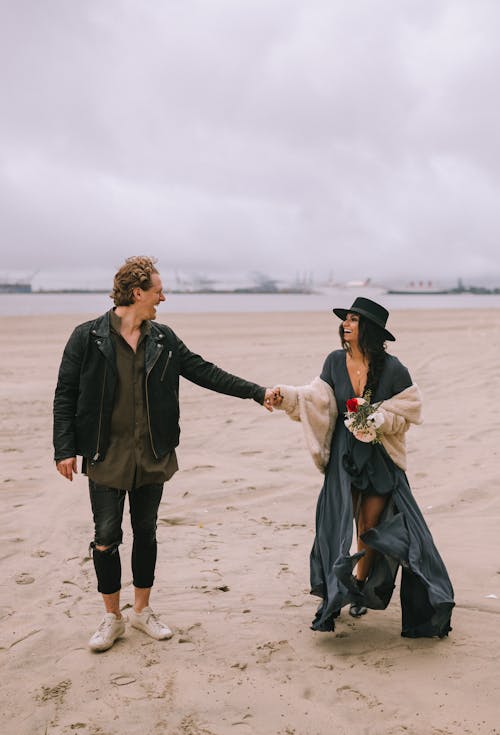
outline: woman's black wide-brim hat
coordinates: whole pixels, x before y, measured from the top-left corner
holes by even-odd
[[[385,327],[389,313],[383,306],[369,299],[362,297],[357,297],[349,309],[334,308],[333,311],[340,319],[345,320],[348,313],[356,313],[371,321],[383,330],[385,339],[389,341],[395,341],[396,339]]]

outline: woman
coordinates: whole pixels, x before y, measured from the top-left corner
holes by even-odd
[[[358,618],[370,609],[385,609],[390,601],[398,568],[402,567],[401,587],[402,635],[408,637],[442,637],[448,635],[453,605],[453,588],[428,528],[411,492],[406,475],[405,433],[412,423],[420,423],[421,398],[418,388],[412,381],[408,371],[397,358],[385,352],[385,342],[396,340],[386,328],[388,313],[383,306],[360,296],[349,309],[333,309],[342,322],[339,330],[342,347],[327,356],[320,376],[306,387],[276,386],[274,405],[285,410],[292,419],[302,421],[307,442],[316,464],[325,475],[316,510],[316,534],[310,558],[311,593],[323,599],[312,624],[312,630],[331,631],[342,607],[350,603],[350,614]],[[345,419],[347,400],[364,397],[372,406],[364,407],[374,412],[370,420],[373,442],[355,438],[351,421]],[[357,526],[358,553],[350,555],[354,518]]]

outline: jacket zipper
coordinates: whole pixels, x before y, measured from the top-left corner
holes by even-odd
[[[172,356],[172,350],[170,350],[168,354],[166,362],[163,370],[161,375],[160,382],[163,382],[165,377],[166,372],[171,358]]]
[[[93,461],[97,461],[99,458],[99,451],[100,441],[102,422],[102,412],[104,399],[105,385],[107,373],[107,364],[105,364],[105,368],[102,387],[100,404],[99,417],[99,422],[98,431],[96,452],[92,460]]]
[[[149,400],[148,391],[148,382],[149,376],[159,357],[161,353],[159,353],[156,357],[150,368],[146,374],[145,384],[146,404],[147,411],[148,429],[150,438],[151,446],[155,459],[159,459],[155,449],[153,439],[151,427],[150,414]],[[168,360],[170,359],[171,351],[170,351],[167,363],[168,365]]]

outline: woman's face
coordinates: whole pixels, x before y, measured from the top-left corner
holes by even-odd
[[[348,312],[345,319],[342,324],[343,328],[343,337],[345,342],[352,345],[357,345],[359,337],[359,315],[354,313]]]

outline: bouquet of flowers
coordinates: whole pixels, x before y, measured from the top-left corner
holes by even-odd
[[[356,397],[347,400],[344,424],[353,435],[360,441],[364,442],[379,443],[381,440],[381,431],[380,427],[385,419],[382,414],[378,409],[382,402],[370,404],[371,391],[366,391],[363,397]]]

